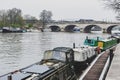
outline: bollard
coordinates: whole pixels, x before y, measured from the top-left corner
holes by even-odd
[[[75,48],[75,43],[73,43],[73,48]]]
[[[97,37],[97,41],[99,41],[99,37]]]
[[[8,77],[8,80],[12,80],[12,76],[10,74]]]
[[[88,36],[86,36],[86,39],[88,39]]]
[[[113,49],[110,49],[110,64],[112,60],[114,54],[113,53]]]
[[[119,43],[119,39],[117,39],[117,43]]]

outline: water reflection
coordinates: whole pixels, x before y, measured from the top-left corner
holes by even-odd
[[[43,52],[46,50],[52,49],[52,48],[60,46],[72,47],[72,44],[75,42],[77,46],[82,45],[83,45],[83,42],[86,37],[86,36],[93,37],[99,36],[102,37],[106,37],[110,35],[104,34],[93,34],[77,33],[72,33],[56,32],[44,32],[42,33],[14,33],[6,34],[8,33],[2,34],[4,33],[0,33],[0,75],[4,74],[17,69],[21,68],[26,67],[26,66],[41,60],[43,56]]]

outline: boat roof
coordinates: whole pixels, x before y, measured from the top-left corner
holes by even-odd
[[[96,47],[87,46],[83,46],[81,47],[77,47],[72,50],[80,52],[87,51],[88,51],[88,50],[93,48],[94,50]]]
[[[56,47],[58,48],[54,48],[53,51],[57,51],[64,52],[68,52],[73,51],[72,48],[66,47]]]
[[[18,72],[13,72],[6,74],[2,76],[0,76],[0,80],[8,80],[8,76],[10,76],[11,74],[12,80],[26,80],[24,79],[29,78],[33,75],[36,74],[41,76],[41,78],[45,77],[46,75],[50,74],[56,70],[58,68],[59,68],[65,64],[61,62],[57,62],[59,63],[52,64],[54,65],[50,67],[51,66],[45,63],[43,64],[39,64],[37,63],[27,67],[17,71]]]
[[[108,39],[99,40],[105,42],[112,40],[116,39],[115,38],[112,38]]]
[[[22,73],[18,72],[14,74],[12,74],[12,80],[22,80],[30,76],[32,74],[30,73]],[[6,75],[1,77],[0,76],[0,80],[8,80],[8,76]],[[10,75],[10,74],[9,73],[9,75]]]
[[[97,40],[97,38],[100,40],[103,40],[105,38],[97,37],[93,37],[95,38],[88,38],[88,40]]]
[[[34,65],[30,67],[23,70],[24,72],[31,73],[41,74],[49,70],[50,68],[48,66],[44,65]]]
[[[76,49],[73,49],[74,51],[81,52],[85,51],[85,49],[78,48],[74,48]]]

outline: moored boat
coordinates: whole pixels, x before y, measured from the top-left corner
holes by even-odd
[[[81,72],[86,69],[93,60],[94,60],[98,53],[94,50],[97,48],[93,47],[87,46],[83,46],[81,47],[77,47],[73,49],[74,51],[74,63],[75,71],[78,76],[79,73],[83,73]]]
[[[90,38],[92,39],[88,39],[88,37],[87,37],[84,42],[85,45],[97,47],[101,49],[102,51],[107,49],[117,44],[119,39],[110,37],[111,38],[102,39],[98,37],[97,38],[97,39],[92,38],[94,39]]]
[[[45,51],[43,60],[41,60],[41,61],[31,65],[25,68],[9,73],[2,76],[0,76],[0,80],[77,80],[76,77],[75,73],[74,72],[74,68],[72,67],[74,58],[73,57],[74,54],[72,49],[71,48],[63,47],[59,47],[55,48],[53,50],[49,50]]]
[[[111,34],[120,34],[120,28],[114,28],[111,32]]]
[[[26,30],[24,29],[17,28],[13,28],[3,27],[2,32],[5,33],[19,33],[26,32]]]

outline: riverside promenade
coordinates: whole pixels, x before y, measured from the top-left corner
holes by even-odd
[[[114,54],[113,61],[112,62],[109,70],[105,80],[120,80],[120,44],[118,44],[115,51],[114,50]]]

